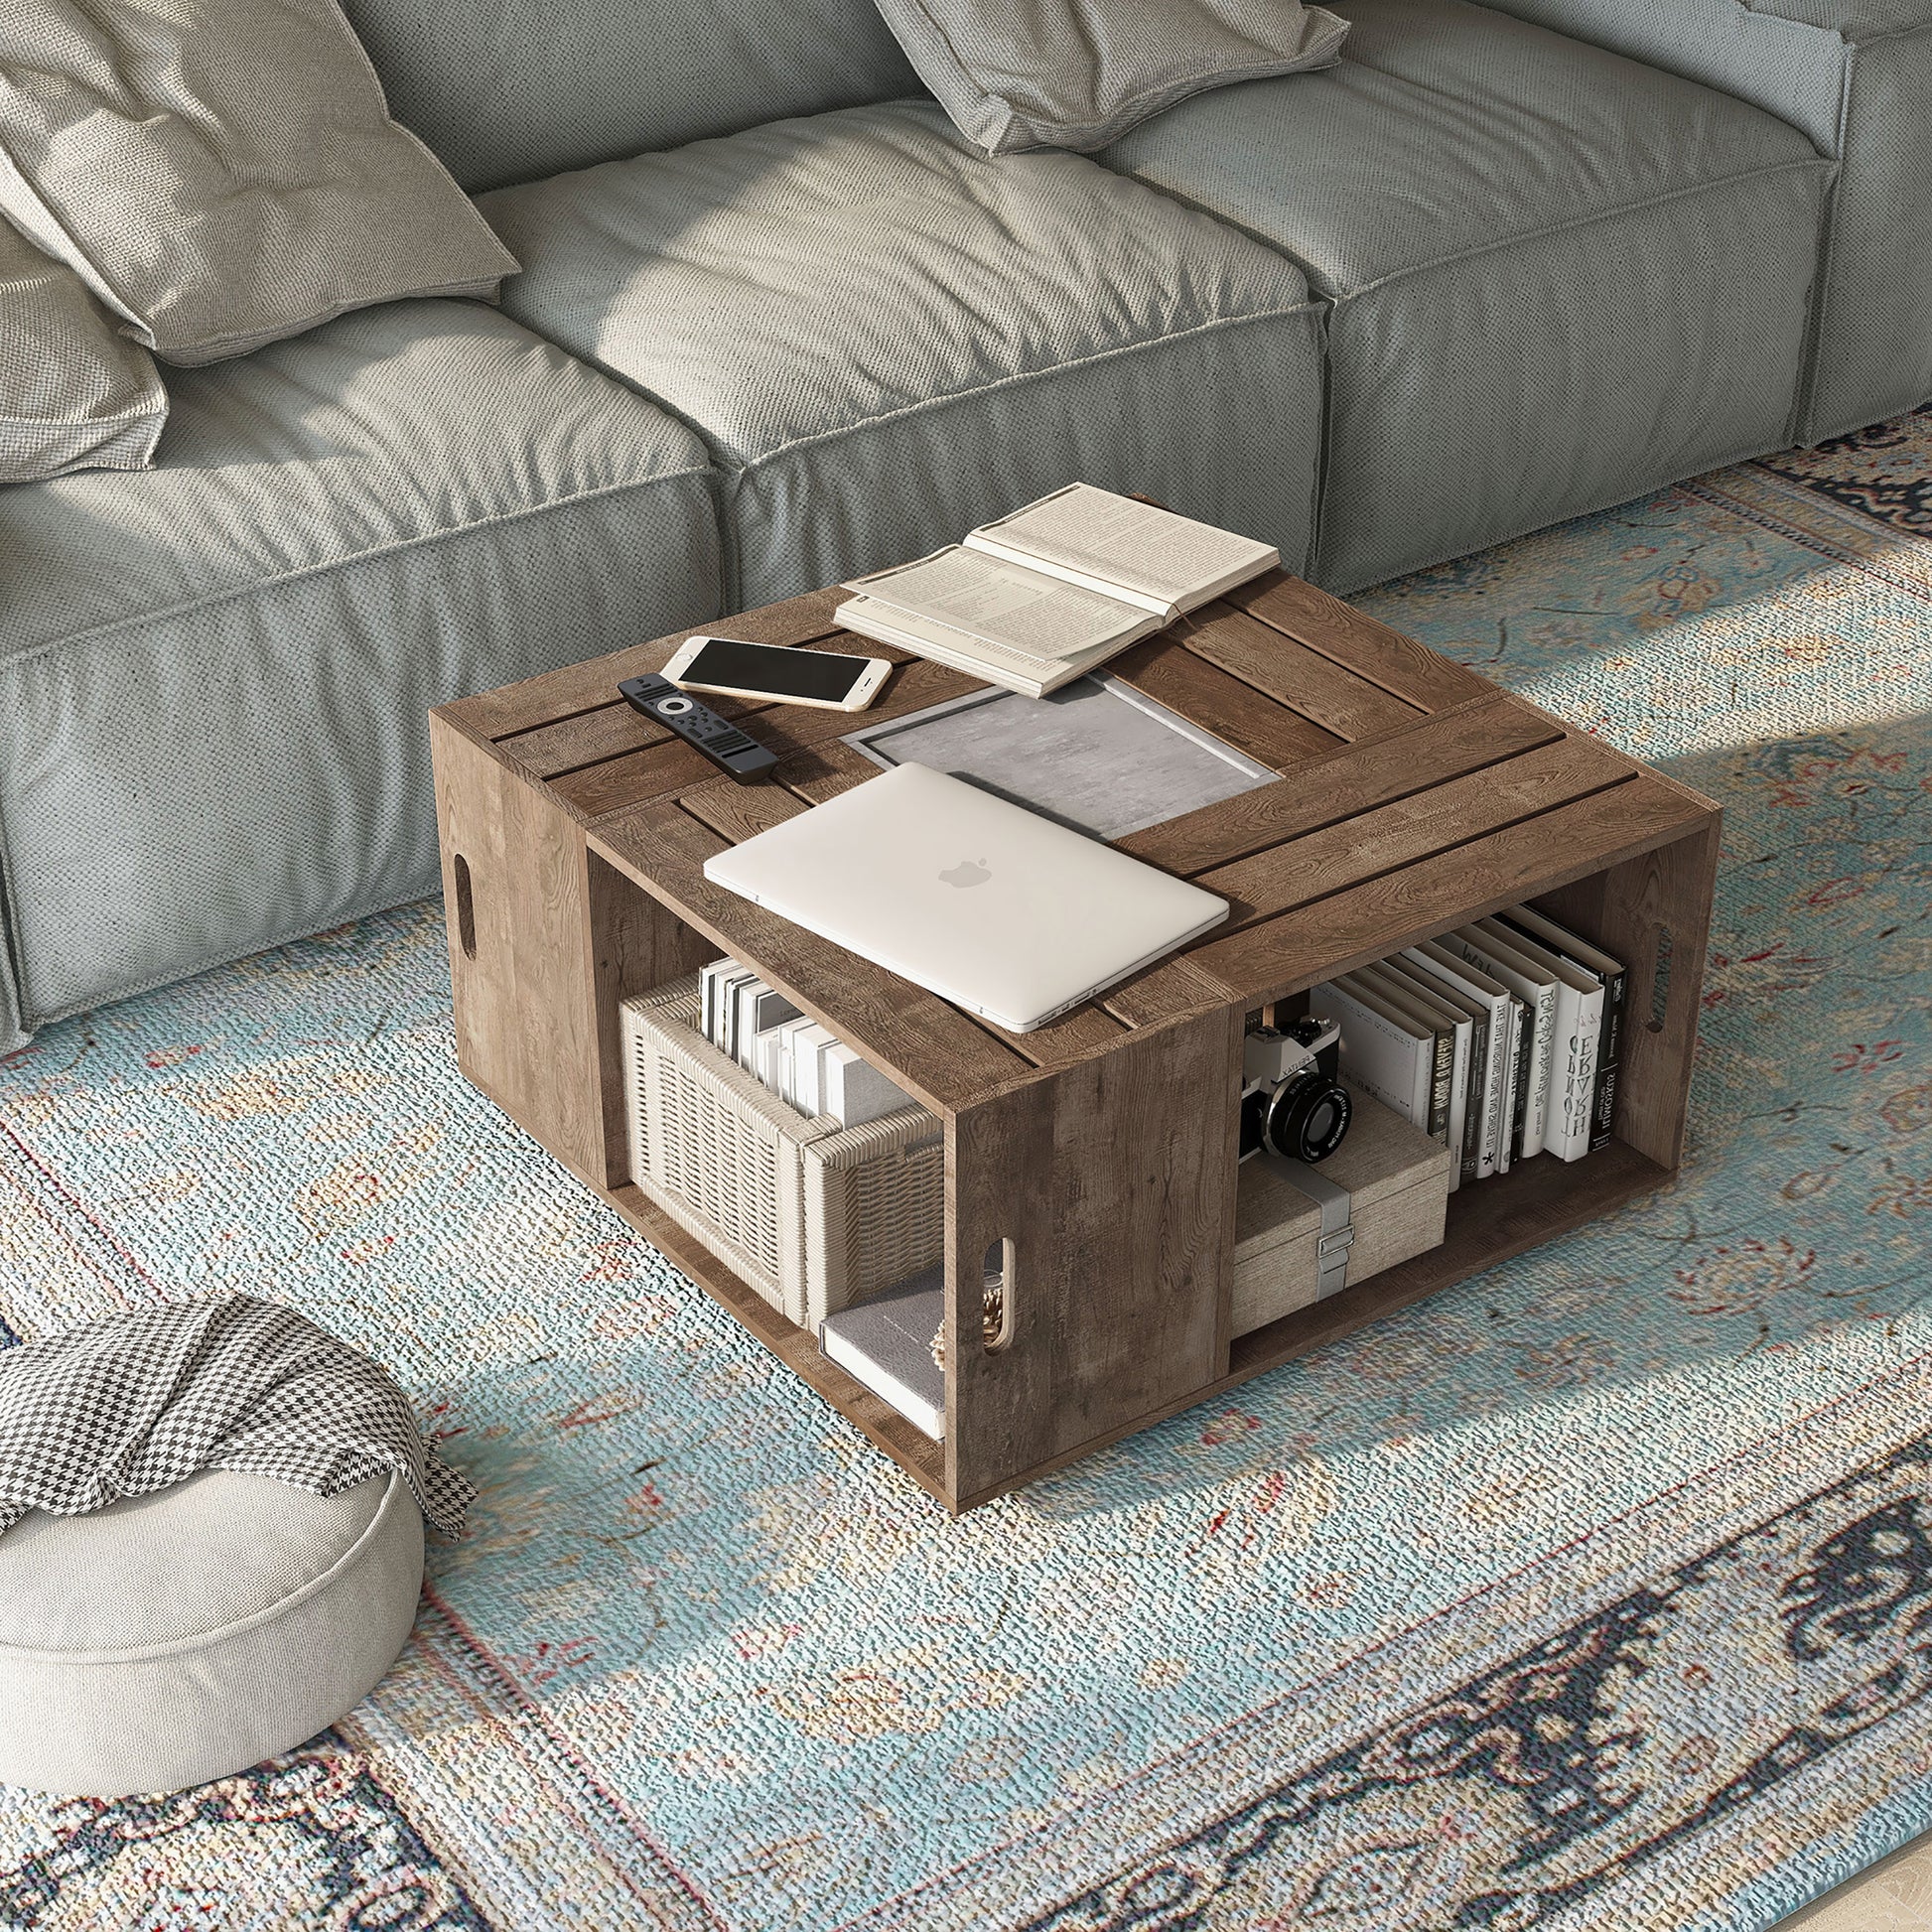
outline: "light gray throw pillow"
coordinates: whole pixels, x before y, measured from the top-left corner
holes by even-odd
[[[1348,24],[1324,9],[1288,0],[877,0],[882,14],[920,75],[960,130],[990,154],[1046,146],[1095,151],[1178,100],[1217,85],[1333,65]]]
[[[414,295],[493,296],[500,279],[518,266],[428,149],[389,117],[377,75],[334,0],[33,0],[30,6],[0,6],[0,213],[71,268],[128,323],[127,332],[172,363],[199,364],[233,356],[363,306]]]
[[[78,469],[146,469],[167,415],[168,398],[148,351],[117,334],[113,322],[70,268],[50,258],[0,219],[0,483],[38,482]]]

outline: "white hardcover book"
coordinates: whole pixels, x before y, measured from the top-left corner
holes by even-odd
[[[798,1110],[809,1117],[815,1117],[824,1111],[820,1101],[820,1082],[821,1048],[837,1042],[828,1030],[815,1024],[799,1031],[792,1038],[791,1092],[787,1097]]]
[[[1427,1133],[1434,1068],[1434,1037],[1417,1023],[1402,1017],[1350,974],[1314,987],[1310,994],[1310,1012],[1334,1021],[1340,1029],[1340,1064],[1351,1082]]]
[[[1406,950],[1401,957],[1482,1007],[1488,1024],[1484,1065],[1475,1071],[1481,1095],[1477,1171],[1478,1179],[1502,1171],[1512,1136],[1514,1088],[1511,1082],[1516,1025],[1516,1001],[1501,983],[1434,940]]]
[[[933,1440],[943,1440],[945,1415],[945,1375],[933,1352],[945,1320],[944,1267],[933,1267],[891,1290],[826,1316],[819,1329],[821,1351]]]
[[[1472,924],[1443,934],[1440,944],[1502,983],[1531,1010],[1529,1067],[1518,1083],[1523,1096],[1521,1132],[1517,1151],[1525,1160],[1545,1150],[1551,1098],[1558,982],[1511,946]]]
[[[745,1062],[749,1070],[754,1070],[759,1041],[770,1031],[799,1016],[799,1010],[793,1002],[780,993],[760,982],[751,997],[750,1012],[750,1032]]]
[[[1594,1100],[1596,1055],[1603,1012],[1603,988],[1600,978],[1558,958],[1551,950],[1491,918],[1476,923],[1492,940],[1507,939],[1525,957],[1559,981],[1556,1021],[1556,1054],[1553,1064],[1552,1101],[1552,1131],[1546,1130],[1546,1149],[1566,1161],[1578,1161],[1588,1153]]]
[[[1453,1157],[1449,1173],[1449,1191],[1456,1191],[1464,1178],[1473,1178],[1473,1158],[1465,1173],[1463,1158],[1469,1135],[1467,1102],[1473,1041],[1472,1017],[1423,983],[1413,969],[1391,958],[1360,969],[1360,977],[1387,994],[1393,1003],[1437,1029],[1447,1027],[1451,1031],[1452,1052],[1448,1100],[1447,1143]]]
[[[718,1031],[718,990],[722,976],[743,970],[738,961],[726,956],[706,963],[700,969],[700,1030],[706,1038],[716,1044]]]
[[[774,1053],[773,1077],[765,1082],[775,1093],[795,1107],[794,1047],[798,1035],[818,1024],[804,1016],[799,1016],[785,1021],[773,1030]]]
[[[834,621],[847,630],[896,646],[965,674],[1033,698],[1041,697],[1102,664],[1144,632],[1117,642],[1109,642],[1047,662],[1003,649],[928,618],[896,609],[879,600],[861,594],[836,607]]]
[[[740,1007],[739,994],[747,986],[757,982],[757,975],[749,969],[740,966],[719,977],[717,992],[716,1031],[712,1035],[712,1043],[729,1058],[737,1058],[737,1030]]]
[[[1156,613],[1167,622],[1280,563],[1279,551],[1272,546],[1094,485],[1075,483],[969,533],[964,546],[1037,570]]]
[[[836,1040],[819,1056],[819,1112],[832,1116],[847,1127],[865,1124],[915,1104],[909,1095],[854,1050]]]
[[[780,1070],[780,1028],[766,1030],[758,1035],[754,1044],[754,1064],[752,1068],[760,1082],[774,1093],[782,1093]]]

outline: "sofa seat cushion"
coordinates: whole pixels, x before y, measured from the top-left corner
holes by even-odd
[[[425,1561],[423,1519],[401,1473],[371,1479],[325,1498],[257,1475],[210,1470],[156,1492],[72,1517],[31,1512],[0,1539],[0,1783],[98,1798],[175,1790],[238,1771],[307,1739],[350,1711],[393,1663],[413,1623]]]
[[[1316,574],[1338,591],[1622,499],[1656,483],[1783,445],[1792,417],[1829,165],[1798,130],[1732,97],[1463,0],[1338,0],[1352,31],[1333,69],[1230,87],[1179,105],[1106,150],[1103,160],[1286,249],[1330,303],[1331,429]]]
[[[1305,557],[1319,418],[1318,317],[1299,271],[1278,252],[1079,156],[1050,152],[986,158],[929,103],[901,102],[794,120],[483,197],[484,214],[526,267],[504,290],[510,314],[658,400],[700,432],[724,477],[736,570],[728,601],[753,605],[919,554],[1071,479],[1148,491],[1178,509],[1278,543],[1291,567]]]
[[[171,373],[172,415],[149,474],[86,473],[0,490],[0,846],[19,986],[12,1035],[36,1023],[434,891],[438,864],[424,713],[430,706],[716,615],[719,547],[705,451],[693,435],[641,398],[480,304],[431,300],[368,310],[227,364]]]

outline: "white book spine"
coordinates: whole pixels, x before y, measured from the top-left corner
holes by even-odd
[[[1534,1010],[1530,1032],[1530,1065],[1521,1154],[1525,1160],[1544,1150],[1550,1114],[1556,1035],[1557,983],[1528,979],[1495,954],[1484,942],[1482,935],[1465,926],[1444,935],[1441,944],[1511,988]]]
[[[1563,1076],[1558,1122],[1562,1138],[1546,1137],[1546,1146],[1567,1162],[1581,1160],[1589,1150],[1593,1106],[1595,1066],[1603,998],[1600,986],[1586,993],[1563,983],[1558,990],[1557,1021]]]
[[[1463,976],[1456,967],[1468,963],[1432,941],[1421,947],[1407,949],[1402,956],[1426,972],[1446,978],[1460,994],[1482,1006],[1488,1020],[1482,1066],[1471,1069],[1472,1099],[1480,1095],[1476,1178],[1488,1177],[1497,1173],[1513,1134],[1514,1087],[1510,1075],[1515,1025],[1515,1001],[1505,992],[1488,990]]]
[[[1503,1082],[1502,1116],[1496,1170],[1497,1173],[1508,1173],[1514,1161],[1514,1137],[1513,1127],[1515,1098],[1522,1075],[1522,1060],[1528,1049],[1530,1028],[1529,1003],[1511,997],[1506,1019],[1507,1036],[1507,1056]]]
[[[1343,988],[1330,981],[1314,988],[1310,995],[1311,1010],[1335,1020],[1341,1031],[1341,1065],[1351,1082],[1426,1132],[1429,1120],[1434,1040],[1416,1037],[1358,1001]]]

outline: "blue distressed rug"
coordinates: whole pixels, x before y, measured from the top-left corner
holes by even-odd
[[[1731,470],[1389,587],[1363,600],[1378,615],[1722,799],[1728,816],[1687,1166],[1676,1186],[954,1524],[462,1082],[454,1068],[438,908],[396,911],[54,1029],[0,1070],[0,1318],[19,1336],[217,1288],[283,1298],[394,1365],[451,1460],[483,1487],[470,1540],[434,1552],[419,1628],[399,1667],[349,1721],[283,1760],[179,1798],[103,1804],[0,1793],[0,1922],[47,1932],[168,1927],[882,1932],[1519,1932],[1528,1927],[1759,1929],[1932,1822],[1932,1043],[1927,823],[1932,820],[1932,415],[1827,449]]]

